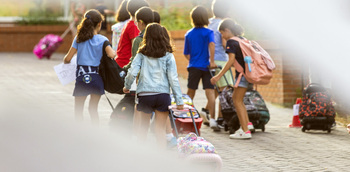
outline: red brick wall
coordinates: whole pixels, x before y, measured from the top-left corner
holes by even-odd
[[[294,104],[296,97],[300,96],[301,90],[301,69],[300,62],[296,62],[293,57],[289,57],[287,53],[284,52],[278,41],[258,41],[270,54],[276,64],[276,68],[273,72],[273,77],[269,85],[259,85],[257,88],[266,101],[273,103],[289,106]],[[68,26],[22,26],[10,27],[0,27],[0,52],[31,52],[40,39],[47,34],[54,34],[61,35]],[[175,55],[179,76],[186,78],[188,74],[186,68],[188,64],[188,60],[183,56],[184,40],[185,31],[171,31],[170,33],[173,39],[173,43],[176,50],[174,54]],[[72,39],[72,35],[70,33],[64,38],[64,42],[56,52],[66,53],[70,48]],[[111,32],[109,31],[107,35],[110,39]]]
[[[0,27],[0,52],[31,52],[36,44],[40,41],[41,38],[48,34],[62,35],[68,26],[64,25],[54,25],[52,26],[49,25],[45,26],[12,26]],[[64,39],[63,44],[55,52],[66,53],[69,49],[73,39],[71,32],[69,32]],[[111,40],[111,32],[106,36]]]

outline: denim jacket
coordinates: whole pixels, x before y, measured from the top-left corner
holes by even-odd
[[[178,79],[177,69],[174,56],[172,53],[166,53],[166,55],[160,58],[156,58],[148,57],[140,53],[138,53],[132,62],[131,66],[128,70],[127,75],[125,79],[125,85],[124,85],[126,89],[130,89],[132,84],[139,72],[140,72],[139,78],[136,91],[136,94],[144,92],[148,92],[165,93],[170,94],[170,87],[175,98],[177,105],[183,105],[182,93]]]

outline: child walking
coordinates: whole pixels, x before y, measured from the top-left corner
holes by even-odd
[[[82,22],[78,26],[77,36],[73,40],[72,46],[68,52],[65,56],[63,60],[65,64],[70,63],[72,58],[75,53],[77,53],[77,58],[76,81],[73,96],[75,96],[75,116],[76,120],[81,121],[83,120],[83,114],[84,104],[86,99],[89,94],[90,96],[89,108],[89,113],[93,124],[99,124],[98,105],[100,98],[104,93],[104,85],[102,79],[98,73],[98,67],[103,54],[103,46],[104,42],[109,40],[106,37],[98,34],[100,30],[102,22],[104,19],[102,15],[96,10],[90,10],[85,13]],[[105,50],[108,56],[113,59],[115,57],[115,53],[111,46],[107,46]]]
[[[229,57],[229,59],[222,70],[215,76],[211,79],[211,83],[215,83],[219,81],[219,79],[233,66],[235,59],[244,69],[244,61],[242,51],[240,47],[238,42],[230,38],[235,36],[242,37],[244,32],[242,27],[236,23],[231,19],[224,19],[219,26],[219,30],[223,38],[227,40],[226,47],[226,52]],[[248,139],[252,137],[251,132],[248,128],[248,124],[249,120],[246,108],[244,104],[243,99],[248,88],[250,84],[243,75],[237,88],[235,88],[232,97],[235,106],[242,130],[237,130],[236,133],[230,135],[230,138],[237,139]],[[236,81],[239,74],[236,70]]]
[[[140,71],[136,92],[138,100],[137,110],[141,112],[142,118],[138,138],[145,140],[147,136],[150,119],[152,112],[155,112],[155,132],[157,143],[164,148],[166,143],[165,134],[166,122],[169,112],[167,107],[171,104],[170,93],[170,87],[175,97],[178,110],[179,109],[183,109],[183,105],[182,94],[178,79],[176,64],[173,53],[173,49],[170,43],[170,38],[167,30],[162,26],[156,23],[152,23],[146,27],[143,39],[142,45],[139,50],[132,63],[125,80],[124,93],[128,93],[132,83]]]
[[[217,67],[214,61],[215,44],[214,35],[213,31],[205,27],[209,24],[207,10],[201,6],[197,6],[190,12],[193,28],[186,33],[185,35],[184,56],[189,60],[189,64],[187,68],[189,73],[188,78],[188,89],[187,93],[193,101],[200,80],[202,80],[203,86],[208,102],[208,108],[210,115],[210,127],[215,130],[220,130],[215,119],[215,97],[214,86],[210,82],[211,77],[208,67],[213,68]]]
[[[132,52],[132,56],[129,63],[122,68],[126,70],[130,68],[133,61],[137,53],[144,36],[145,29],[148,24],[153,22],[153,12],[151,8],[147,7],[143,7],[136,11],[135,16],[135,17],[137,28],[141,31],[139,35],[135,38],[134,38],[131,51]],[[138,136],[144,137],[144,131],[140,131],[139,132],[142,119],[142,115],[140,111],[137,110],[137,104],[135,104],[134,116],[133,121],[133,131],[135,135],[140,135]],[[140,132],[143,134],[138,134]],[[134,91],[136,90],[132,90],[130,91]],[[136,82],[133,83],[136,84]]]
[[[209,19],[209,23],[208,28],[212,30],[213,30],[214,34],[215,44],[215,53],[214,57],[215,63],[219,66],[224,66],[228,60],[228,56],[225,52],[226,40],[222,38],[222,36],[218,30],[219,23],[225,18],[228,16],[229,6],[227,6],[227,0],[213,0],[212,5],[211,9],[213,14],[213,17]],[[225,75],[227,82],[226,82],[224,78],[221,78],[216,84],[216,85],[219,89],[221,91],[228,85],[233,85],[233,77],[231,71],[227,71]],[[219,120],[223,121],[222,116],[223,118],[221,111],[221,105],[219,104],[218,122]],[[207,104],[205,109],[202,109],[205,113],[208,112],[208,104]],[[218,94],[218,93],[215,89],[215,99],[217,98]],[[220,70],[218,69],[214,72],[217,74]]]
[[[116,61],[119,66],[123,68],[126,65],[130,62],[130,59],[132,55],[131,52],[132,44],[134,39],[138,36],[140,31],[138,29],[135,23],[135,15],[136,11],[142,7],[147,7],[150,5],[144,0],[129,0],[127,3],[127,9],[131,17],[131,18],[124,27],[122,32],[120,38],[117,50],[117,56]]]
[[[115,17],[115,19],[117,23],[111,26],[111,30],[113,31],[112,38],[112,47],[116,52],[117,50],[117,49],[119,41],[122,31],[124,27],[128,22],[130,20],[130,16],[127,10],[127,0],[123,0],[117,11],[117,13]]]

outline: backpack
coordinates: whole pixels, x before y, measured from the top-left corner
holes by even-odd
[[[178,151],[180,154],[180,156],[185,156],[196,153],[217,153],[213,144],[207,141],[202,137],[198,137],[196,134],[191,132],[184,137],[179,137],[177,140],[177,145]]]
[[[334,118],[335,116],[335,111],[334,107],[332,103],[331,96],[327,93],[326,89],[319,84],[314,83],[310,83],[304,88],[303,93],[303,97],[301,105],[300,103],[299,114],[299,118],[302,119],[305,117],[329,117]]]
[[[246,78],[249,83],[256,84],[264,85],[269,84],[270,81],[272,77],[272,72],[275,68],[275,64],[270,56],[257,42],[248,40],[247,39],[243,37],[238,37],[237,36],[230,38],[237,41],[238,41],[244,58],[245,64],[245,72],[242,66],[235,59],[234,65],[235,69],[240,73],[236,81],[235,87],[237,87],[241,79],[242,75]]]
[[[108,57],[105,51],[105,49],[108,45],[112,45],[107,41],[105,41],[103,45],[103,55],[101,59],[101,62],[99,66],[99,74],[101,77],[104,83],[104,88],[107,92],[111,93],[124,94],[123,91],[124,83],[124,79],[127,73],[116,63],[116,61]]]

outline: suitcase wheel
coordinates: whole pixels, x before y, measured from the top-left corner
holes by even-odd
[[[229,134],[234,134],[235,132],[235,130],[231,128],[229,131]]]
[[[301,130],[303,131],[301,132],[305,132],[306,130],[304,126],[303,126]]]
[[[229,128],[227,124],[224,125],[224,130],[227,131],[229,130]]]
[[[255,133],[255,131],[257,130],[253,129],[252,128],[251,133]]]

